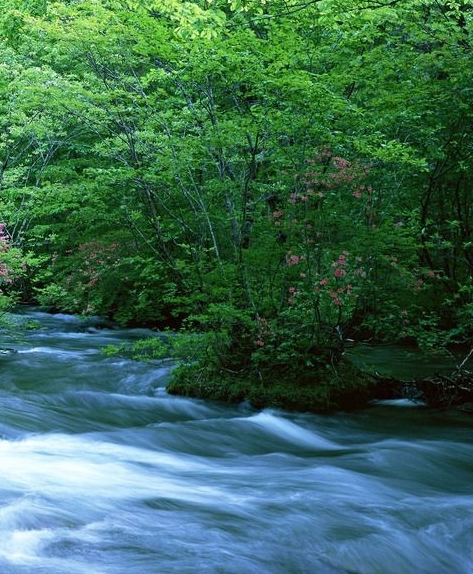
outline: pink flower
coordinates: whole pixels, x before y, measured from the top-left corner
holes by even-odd
[[[328,278],[324,278],[319,281],[319,284],[323,286],[327,285],[328,281]]]
[[[340,278],[340,277],[344,277],[346,275],[346,271],[343,269],[338,268],[334,270],[334,276]]]
[[[350,164],[350,162],[344,158],[338,157],[333,157],[332,160],[335,167],[339,169],[343,169],[349,166]]]
[[[303,259],[303,257],[298,255],[291,255],[287,257],[286,258],[286,264],[289,266],[291,266],[299,264]]]

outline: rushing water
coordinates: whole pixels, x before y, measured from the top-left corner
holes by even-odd
[[[230,407],[166,395],[169,366],[149,365],[101,355],[101,347],[147,334],[138,330],[88,329],[82,321],[69,316],[31,313],[41,324],[41,329],[27,333],[21,342],[4,341],[19,353],[0,357],[0,573],[4,574],[169,574],[173,573],[246,574],[471,574],[473,570],[473,426],[467,416],[435,414],[417,406],[377,406],[355,414],[319,416],[272,410],[257,412],[246,406]]]

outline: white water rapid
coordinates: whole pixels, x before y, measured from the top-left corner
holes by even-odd
[[[359,413],[321,416],[272,410],[257,412],[245,405],[233,407],[168,396],[165,390],[170,368],[102,356],[101,347],[151,334],[143,330],[89,329],[79,318],[30,311],[28,316],[42,325],[17,341],[5,339],[5,345],[19,352],[0,357],[0,574],[471,574],[473,570],[473,425],[469,417],[379,404]]]

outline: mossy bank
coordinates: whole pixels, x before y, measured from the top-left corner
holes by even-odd
[[[261,378],[259,374],[248,372],[215,371],[204,365],[179,366],[174,372],[167,389],[170,394],[230,403],[239,403],[247,400],[254,408],[260,409],[269,407],[306,412],[327,413],[339,410],[351,410],[364,407],[373,395],[376,379],[371,375],[360,370],[348,361],[342,361],[335,368],[331,367],[314,369],[310,377],[293,378],[290,373],[281,376],[276,373]]]
[[[441,375],[408,381],[403,381],[393,378],[383,377],[360,370],[348,361],[342,361],[335,369],[331,367],[314,370],[310,378],[300,379],[274,375],[270,378],[262,380],[252,374],[210,370],[210,367],[197,365],[177,367],[167,389],[170,394],[229,403],[238,403],[246,401],[255,408],[260,409],[270,407],[302,412],[329,413],[337,411],[352,411],[367,407],[371,400],[394,399],[406,398],[437,410],[454,409],[466,413],[473,414],[473,378],[470,373],[453,373],[449,376]]]

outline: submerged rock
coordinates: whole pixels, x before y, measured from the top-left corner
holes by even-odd
[[[372,388],[372,399],[407,399],[415,401],[424,401],[427,406],[434,408],[456,408],[465,412],[473,412],[473,376],[468,372],[460,372],[456,371],[448,375],[440,374],[430,377],[408,381],[400,381],[394,378],[378,377],[376,383]]]
[[[7,356],[12,355],[17,353],[19,352],[15,349],[11,348],[0,348],[0,356]]]

